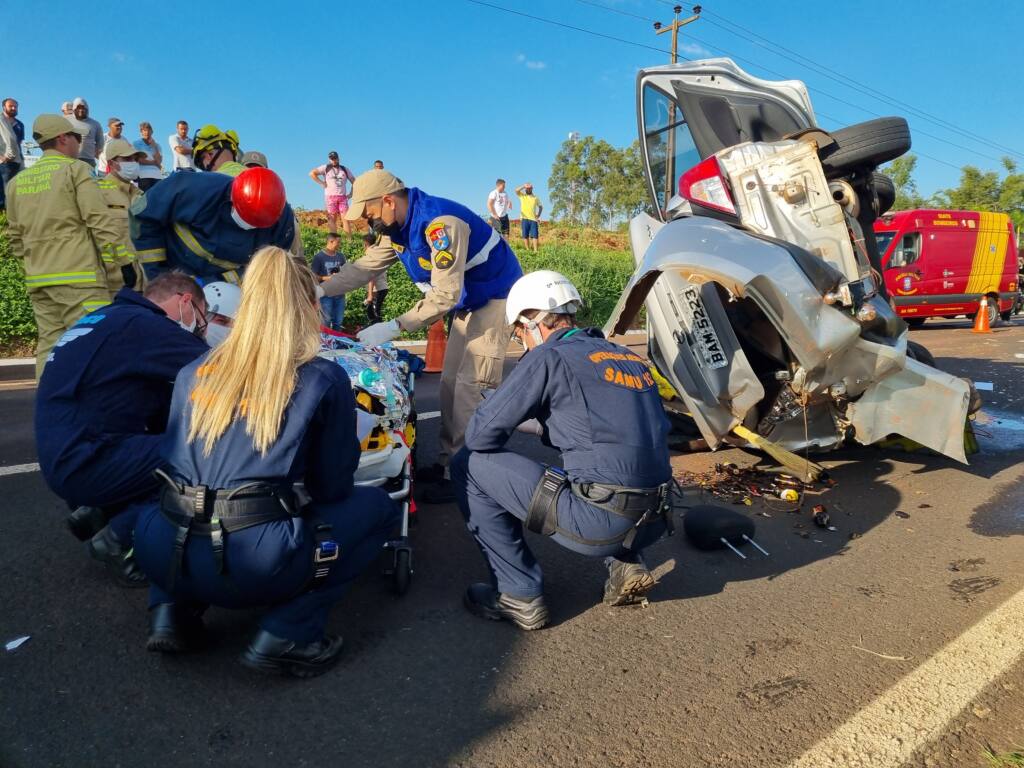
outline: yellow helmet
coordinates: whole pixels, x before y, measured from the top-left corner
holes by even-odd
[[[223,131],[215,125],[207,124],[197,130],[193,138],[193,153],[197,154],[205,150],[227,148],[237,155],[240,143],[237,133],[233,130]]]

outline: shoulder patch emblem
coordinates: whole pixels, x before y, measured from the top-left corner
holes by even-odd
[[[446,270],[451,267],[455,260],[453,254],[446,250],[440,250],[433,255],[433,264],[435,268],[441,271]]]
[[[438,221],[434,221],[426,228],[426,236],[432,248],[436,251],[445,251],[450,247],[451,243],[446,226],[443,222]]]
[[[432,265],[430,261],[422,257],[418,257],[418,262],[419,266],[423,269],[429,271],[432,269]]]

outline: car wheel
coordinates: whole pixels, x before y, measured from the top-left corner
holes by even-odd
[[[907,341],[907,355],[916,361],[934,368],[937,368],[934,357],[928,349],[920,343],[912,341]]]
[[[898,117],[884,117],[850,126],[830,133],[835,143],[824,148],[820,152],[821,162],[826,175],[830,179],[847,174],[851,171],[864,168],[874,168],[906,153],[912,147],[909,127],[905,119]]]
[[[903,318],[906,323],[909,327],[914,329],[922,327],[926,323],[926,318],[916,317],[912,318]]]
[[[1000,318],[1005,322],[1010,322],[1013,312],[1012,310],[1008,310],[1000,314]]]
[[[890,210],[894,204],[896,199],[896,189],[893,180],[884,173],[874,172],[872,175],[872,184],[879,203],[879,215],[883,214]]]

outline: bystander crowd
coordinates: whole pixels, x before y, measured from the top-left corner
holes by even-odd
[[[89,105],[83,97],[76,97],[72,103],[73,114],[69,119],[73,128],[82,138],[78,159],[95,168],[104,145],[104,137],[100,123],[89,116]]]
[[[5,210],[6,202],[4,187],[24,167],[24,161],[21,149],[21,143],[24,138],[24,125],[17,119],[18,111],[18,102],[12,98],[5,98],[2,103],[2,113],[0,113],[0,211]]]

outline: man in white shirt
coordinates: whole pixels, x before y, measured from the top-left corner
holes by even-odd
[[[195,171],[193,156],[192,142],[188,136],[188,123],[180,119],[177,124],[177,132],[169,137],[168,141],[172,158],[172,171]]]
[[[114,139],[123,139],[123,129],[124,123],[118,117],[111,117],[108,121],[108,130],[104,137],[104,144]],[[101,152],[97,162],[97,168],[101,174],[108,174],[108,168],[106,154]]]
[[[492,227],[499,232],[502,236],[507,238],[509,231],[509,213],[511,209],[511,203],[509,197],[505,191],[506,183],[504,179],[498,178],[496,182],[496,187],[489,194],[487,203]]]

